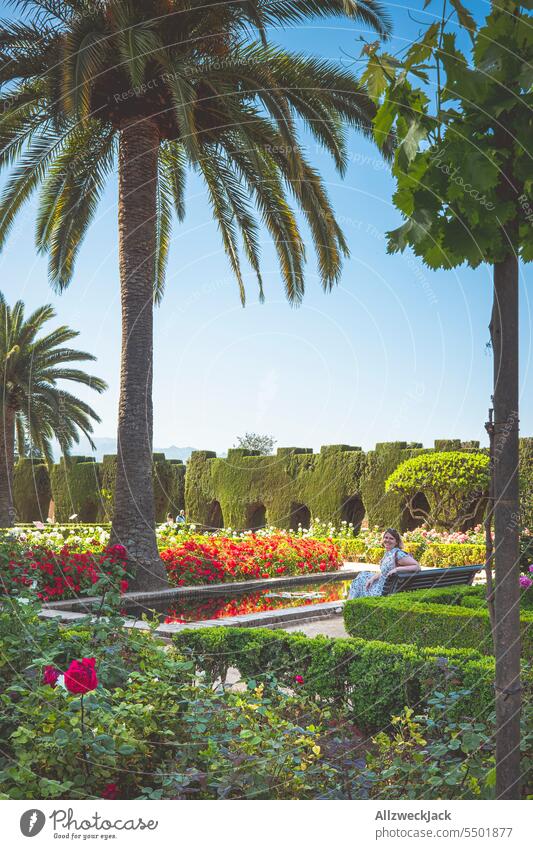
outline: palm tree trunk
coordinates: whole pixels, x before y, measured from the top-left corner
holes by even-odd
[[[15,413],[10,407],[5,406],[0,409],[1,418],[0,425],[0,527],[10,527],[14,524],[15,516],[13,501],[13,480]]]
[[[131,589],[153,590],[167,585],[166,574],[156,546],[152,462],[153,409],[152,401],[153,321],[153,296],[155,271],[157,178],[159,135],[156,125],[148,119],[126,124],[121,130],[119,153],[119,240],[122,318],[122,341],[118,427],[118,457],[111,542],[125,545],[131,563],[137,568]]]
[[[490,328],[494,358],[494,432],[495,436],[493,478],[495,542],[495,628],[494,633],[496,668],[496,798],[501,799],[520,799],[520,721],[521,699],[520,683],[519,492],[518,469],[519,456],[518,419],[518,258],[512,254],[494,266],[494,302]]]

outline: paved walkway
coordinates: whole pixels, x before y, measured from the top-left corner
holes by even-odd
[[[345,629],[342,615],[337,616],[333,616],[315,621],[311,621],[297,625],[284,626],[283,630],[289,632],[299,632],[303,633],[307,636],[312,637],[319,635],[323,635],[331,637],[347,637],[349,636]]]

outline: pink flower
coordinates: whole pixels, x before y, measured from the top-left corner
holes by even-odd
[[[76,660],[72,661],[65,673],[65,685],[68,691],[73,694],[84,694],[95,689],[98,685],[98,681],[95,669],[95,658],[83,658],[81,662]]]
[[[295,682],[298,684],[303,684],[304,682],[304,678],[300,675],[296,675],[295,678]]]
[[[533,564],[531,564],[530,566],[529,564],[528,570],[529,572],[533,572]]]
[[[36,528],[40,530],[42,530],[46,527],[45,526],[42,522],[38,521],[34,521],[33,523]]]
[[[104,788],[102,792],[101,797],[105,799],[109,799],[113,800],[116,799],[119,791],[119,786],[115,783],[108,783]]]
[[[57,681],[61,674],[61,671],[55,667],[48,664],[44,669],[43,674],[43,683],[52,687],[55,688]]]
[[[520,586],[524,589],[529,589],[533,584],[533,580],[524,575],[521,575],[519,579]]]

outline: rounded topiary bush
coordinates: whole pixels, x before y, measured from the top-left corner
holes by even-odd
[[[489,481],[489,458],[486,454],[460,451],[447,451],[421,455],[410,459],[400,464],[388,478],[385,485],[386,492],[399,493],[406,497],[409,509],[414,519],[425,521],[428,526],[450,530],[464,526],[479,518],[488,489]],[[425,497],[425,505],[421,505],[420,494]]]

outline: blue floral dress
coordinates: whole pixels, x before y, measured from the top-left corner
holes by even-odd
[[[380,562],[380,578],[367,590],[366,582],[377,573],[368,571],[361,572],[352,582],[349,590],[348,599],[373,596],[381,596],[385,582],[389,573],[396,565],[396,558],[401,559],[409,556],[406,552],[397,547],[393,547],[390,551],[386,552]]]

